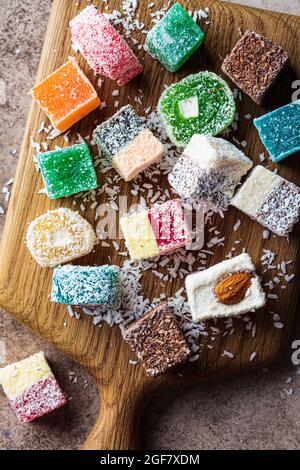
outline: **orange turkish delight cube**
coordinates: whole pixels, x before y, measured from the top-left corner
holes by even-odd
[[[34,99],[49,118],[54,128],[60,132],[64,132],[81,119],[99,106],[101,102],[93,86],[78,65],[74,58],[70,58],[68,61],[31,90],[31,94]]]

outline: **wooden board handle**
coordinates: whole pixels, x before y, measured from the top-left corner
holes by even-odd
[[[144,408],[145,404],[150,396],[146,397],[143,389],[136,390],[129,386],[125,383],[118,387],[111,382],[108,387],[99,386],[100,400],[100,410],[95,424],[92,430],[82,448],[84,450],[136,450],[140,448],[139,431],[140,418]]]

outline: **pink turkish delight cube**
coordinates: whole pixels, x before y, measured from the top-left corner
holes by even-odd
[[[66,404],[66,399],[56,379],[51,370],[42,350],[38,353],[0,369],[0,383],[15,412],[18,419],[21,423],[26,423],[32,421],[61,407]]]
[[[155,206],[149,210],[148,217],[153,229],[158,246],[160,255],[174,251],[184,246],[192,241],[190,231],[184,212],[180,199],[175,199],[159,205]]]
[[[93,6],[88,6],[70,22],[73,47],[81,53],[95,73],[106,76],[116,81],[121,86],[126,84],[137,75],[142,72],[143,68],[131,49],[116,30],[98,10]]]
[[[19,420],[23,424],[32,421],[61,407],[67,402],[60,387],[54,377],[50,377],[40,381],[33,385],[16,398],[11,401],[11,404]]]

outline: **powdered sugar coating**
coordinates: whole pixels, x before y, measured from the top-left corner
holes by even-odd
[[[53,375],[45,357],[43,352],[41,351],[24,359],[9,365],[0,369],[0,382],[3,387],[5,393],[10,400],[11,400],[22,394],[25,390],[31,387],[35,383],[50,377]]]
[[[263,202],[264,202],[280,183],[281,178],[277,173],[272,172],[260,165],[256,165],[244,183],[236,193],[231,202],[231,204],[254,219],[257,213],[261,207]]]
[[[34,384],[20,395],[11,401],[11,404],[15,412],[17,417],[22,424],[30,422],[63,406],[66,404],[66,399],[61,389],[54,376],[40,381]]]
[[[70,23],[73,47],[79,50],[96,74],[100,74],[117,81],[118,85],[123,86],[137,75],[144,69],[128,45],[115,29],[95,7],[90,5],[77,15]]]
[[[142,128],[136,137],[114,156],[112,163],[112,165],[125,181],[130,181],[138,176],[138,174],[142,172],[155,163],[159,162],[164,154],[164,146],[154,135],[148,128]]]
[[[120,302],[120,282],[119,267],[106,265],[96,267],[67,265],[54,268],[52,283],[51,300],[57,302],[69,305],[92,305],[112,307],[117,307]]]

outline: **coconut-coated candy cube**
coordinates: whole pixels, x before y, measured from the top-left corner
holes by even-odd
[[[293,229],[294,225],[298,222],[300,214],[300,188],[271,171],[261,166],[256,166],[253,170],[250,175],[231,201],[231,204],[277,235],[282,236],[287,236]]]
[[[106,265],[95,267],[66,265],[55,268],[53,273],[52,284],[51,301],[69,305],[85,305],[94,306],[117,307],[120,302],[120,271],[118,267],[113,265]]]
[[[167,133],[171,141],[179,147],[184,147],[190,140],[194,134],[217,135],[227,128],[233,121],[235,116],[235,102],[233,94],[225,81],[213,72],[205,71],[194,74],[188,76],[179,82],[171,85],[162,93],[158,105],[158,111]]]
[[[253,165],[252,161],[248,158],[238,149],[232,144],[220,138],[215,138],[210,136],[195,134],[192,138],[169,175],[169,181],[171,185],[181,197],[191,203],[195,202],[205,204],[208,209],[216,211],[227,209],[233,196],[235,188],[239,183],[242,177]]]
[[[159,60],[166,69],[172,72],[176,71],[183,65],[202,43],[205,35],[201,29],[186,11],[176,2],[169,10],[161,20],[157,22],[155,26],[148,32],[146,40],[146,46],[148,51],[154,58]]]
[[[160,205],[155,206],[151,209],[147,211],[139,212],[121,218],[120,223],[125,238],[125,242],[132,260],[139,261],[172,252],[182,247],[191,242],[191,235],[180,200],[176,199]]]
[[[91,252],[97,240],[93,227],[77,212],[65,208],[56,209],[48,211],[35,219],[29,226],[26,235],[26,242],[28,248],[36,262],[43,267],[54,267],[85,255]]]
[[[95,7],[90,5],[82,11],[70,22],[71,32],[71,38],[74,49],[79,50],[95,73],[106,76],[116,81],[119,86],[124,85],[136,76],[142,72],[143,68],[130,48],[112,25],[107,20]]]
[[[119,110],[116,114],[95,129],[93,135],[93,139],[107,159],[125,181],[129,181],[135,178],[141,172],[151,165],[161,160],[164,153],[164,148],[162,144],[144,124],[143,120],[138,116],[129,104]]]
[[[280,73],[288,61],[288,54],[278,45],[261,35],[248,29],[225,59],[222,65],[222,71],[245,93],[257,104],[261,104],[265,95]]]
[[[64,197],[84,191],[88,191],[98,187],[97,179],[91,155],[87,144],[79,144],[68,147],[38,154],[38,162],[48,195],[49,199],[55,199]]]
[[[192,241],[190,231],[184,212],[180,199],[175,199],[159,205],[157,205],[151,208],[148,213],[148,217],[152,226],[159,249],[159,254],[162,255],[179,249]]]
[[[196,272],[186,277],[186,289],[190,308],[193,320],[199,322],[211,318],[224,317],[243,314],[260,308],[264,306],[266,302],[266,296],[261,286],[261,282],[255,271],[255,267],[250,257],[247,253],[243,254],[221,262],[203,271]]]
[[[169,370],[186,362],[191,353],[187,342],[170,307],[165,303],[152,310],[128,326],[125,335],[125,339],[144,367],[147,374],[151,377],[155,377]]]
[[[300,100],[298,100],[275,110],[258,118],[254,119],[254,124],[257,129],[262,142],[268,151],[273,162],[277,163],[290,155],[300,151]]]
[[[67,62],[37,85],[30,92],[33,98],[49,118],[54,128],[61,133],[66,131],[73,125],[100,105],[100,100],[92,84],[84,74],[74,59],[70,58]]]
[[[32,421],[61,407],[66,404],[66,399],[46,360],[43,352],[40,352],[25,359],[0,369],[0,382],[15,412],[17,417],[22,424]]]

